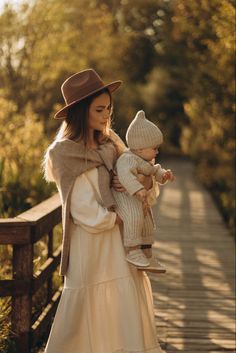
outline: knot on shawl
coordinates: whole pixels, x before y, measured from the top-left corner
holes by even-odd
[[[99,146],[97,149],[88,148],[82,144],[66,139],[57,142],[51,149],[49,152],[49,158],[51,159],[53,176],[62,198],[63,205],[66,201],[77,176],[95,167],[98,168],[98,182],[100,191],[104,206],[108,208],[116,205],[110,187],[110,173],[113,169],[117,158],[116,148],[112,142],[108,142]]]

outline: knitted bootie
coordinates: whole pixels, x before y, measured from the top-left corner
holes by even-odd
[[[146,257],[141,249],[137,249],[129,251],[127,255],[126,256],[126,260],[130,263],[138,267],[141,266],[141,267],[145,267],[149,265],[150,263],[148,259]]]
[[[150,265],[145,267],[146,266],[139,266],[138,269],[139,270],[155,273],[159,274],[164,273],[166,273],[166,268],[159,262],[155,256],[153,256],[148,260],[150,261]]]
[[[152,248],[150,247],[148,248],[146,248],[142,249],[142,250],[146,257],[150,259],[151,257],[152,259]]]

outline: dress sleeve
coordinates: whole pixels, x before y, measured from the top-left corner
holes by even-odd
[[[116,218],[116,213],[109,211],[101,205],[100,205],[96,199],[93,188],[85,173],[77,177],[72,190],[71,199],[71,204],[70,209],[72,217],[74,223],[80,225],[84,229],[90,233],[99,233],[110,229],[114,227]]]

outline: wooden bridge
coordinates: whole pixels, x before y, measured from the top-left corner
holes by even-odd
[[[187,353],[208,352],[235,352],[234,264],[235,259],[234,246],[234,240],[229,234],[210,196],[195,179],[191,162],[182,159],[163,162],[163,166],[171,168],[175,173],[177,179],[173,184],[169,184],[163,187],[154,211],[157,220],[158,228],[154,249],[160,260],[167,267],[167,274],[158,276],[150,274],[153,290],[157,331],[162,348],[167,352],[183,352]],[[58,302],[60,290],[53,295],[52,286],[52,276],[59,262],[59,249],[53,251],[53,229],[60,221],[60,213],[59,198],[55,196],[14,219],[0,220],[0,244],[13,244],[13,280],[0,281],[0,296],[12,296],[13,310],[12,317],[13,329],[18,335],[18,353],[25,353],[30,351],[29,346],[33,347],[44,331],[48,329],[48,325]],[[48,249],[46,262],[35,274],[33,270],[33,244],[40,240],[44,234],[48,234]],[[33,323],[32,316],[32,295],[43,285],[47,285],[47,296],[44,309],[39,317]]]
[[[162,165],[172,169],[175,173],[177,178],[175,182],[162,187],[160,198],[155,209],[155,213],[158,225],[158,229],[156,237],[155,250],[160,260],[168,268],[165,276],[150,276],[154,293],[155,312],[158,337],[165,352],[183,352],[187,353],[208,352],[214,353],[219,352],[235,352],[235,304],[234,297],[235,255],[234,240],[229,234],[209,194],[197,181],[195,177],[192,163],[187,161],[168,160]]]

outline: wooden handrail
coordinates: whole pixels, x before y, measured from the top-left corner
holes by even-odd
[[[11,320],[13,333],[17,342],[16,347],[18,353],[29,353],[31,349],[37,342],[41,335],[44,334],[50,323],[49,319],[54,315],[60,296],[61,288],[55,293],[52,292],[52,277],[58,266],[60,261],[61,251],[60,247],[53,252],[53,228],[61,222],[61,207],[59,193],[53,196],[14,218],[0,219],[0,245],[6,245],[8,244],[13,246],[13,258],[12,263],[13,271],[13,279],[0,280],[0,297],[8,296],[12,296],[12,315]],[[35,274],[33,272],[33,244],[47,234],[48,236],[48,258]],[[46,282],[48,293],[46,306],[40,314],[36,322],[32,323],[32,295],[45,284]]]

